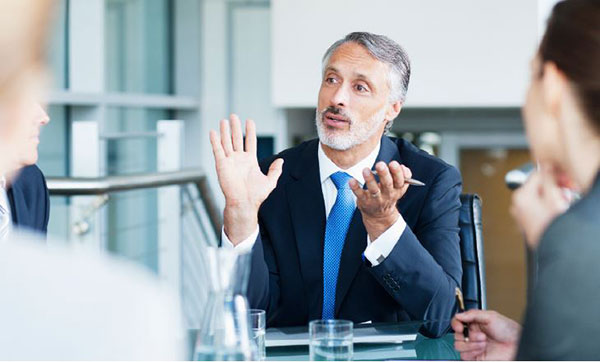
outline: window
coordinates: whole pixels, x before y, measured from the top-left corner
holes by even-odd
[[[159,136],[156,126],[158,120],[173,119],[182,108],[187,117],[192,117],[198,102],[191,97],[180,97],[174,94],[173,77],[173,21],[175,0],[106,0],[82,1],[60,0],[57,4],[48,53],[48,61],[52,77],[50,100],[48,111],[52,121],[43,129],[41,137],[39,165],[47,177],[93,177],[157,172],[157,145]],[[159,256],[157,236],[160,225],[157,207],[158,191],[153,189],[117,193],[110,195],[108,203],[94,211],[91,217],[86,217],[86,210],[98,199],[89,196],[51,197],[51,213],[49,233],[62,240],[96,243],[102,248],[140,263],[157,272]],[[91,122],[97,125],[96,132],[80,134],[73,129],[82,122]],[[74,231],[74,226],[80,221],[87,221],[91,229],[81,234]],[[98,148],[92,156],[80,157],[81,152],[94,147]]]
[[[171,2],[166,0],[107,0],[105,9],[106,73],[106,87],[109,92],[152,93],[171,94],[171,26],[170,22],[171,14]]]

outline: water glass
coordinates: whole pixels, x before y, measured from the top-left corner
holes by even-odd
[[[256,344],[257,348],[257,356],[258,360],[263,361],[266,359],[265,332],[266,328],[266,313],[264,310],[256,309],[250,309],[250,317],[254,343]]]
[[[350,361],[353,357],[353,322],[345,320],[317,320],[309,322],[309,340],[310,360],[317,361]]]

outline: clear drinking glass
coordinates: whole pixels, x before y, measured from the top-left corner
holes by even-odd
[[[266,360],[266,348],[265,344],[266,322],[266,311],[259,309],[250,309],[250,317],[253,336],[253,340],[257,347],[257,356],[258,360],[262,361]]]
[[[316,320],[309,322],[310,360],[317,361],[350,361],[353,357],[353,322],[345,320]]]

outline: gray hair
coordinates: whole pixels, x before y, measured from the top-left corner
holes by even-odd
[[[411,70],[409,57],[402,47],[394,41],[383,35],[374,34],[366,32],[352,32],[331,45],[324,54],[322,63],[324,72],[325,67],[334,51],[342,45],[349,42],[354,42],[363,46],[373,57],[389,66],[388,84],[390,91],[389,101],[394,102],[399,101],[404,104],[409,83]],[[386,131],[390,128],[393,120],[390,120],[386,126]]]

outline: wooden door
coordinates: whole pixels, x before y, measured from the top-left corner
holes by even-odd
[[[464,184],[463,193],[476,193],[482,198],[483,204],[482,214],[488,303],[488,309],[493,309],[520,322],[524,310],[526,298],[526,280],[525,247],[521,233],[509,212],[512,194],[505,185],[504,178],[507,172],[531,160],[527,149],[466,149],[460,151],[460,163]]]

